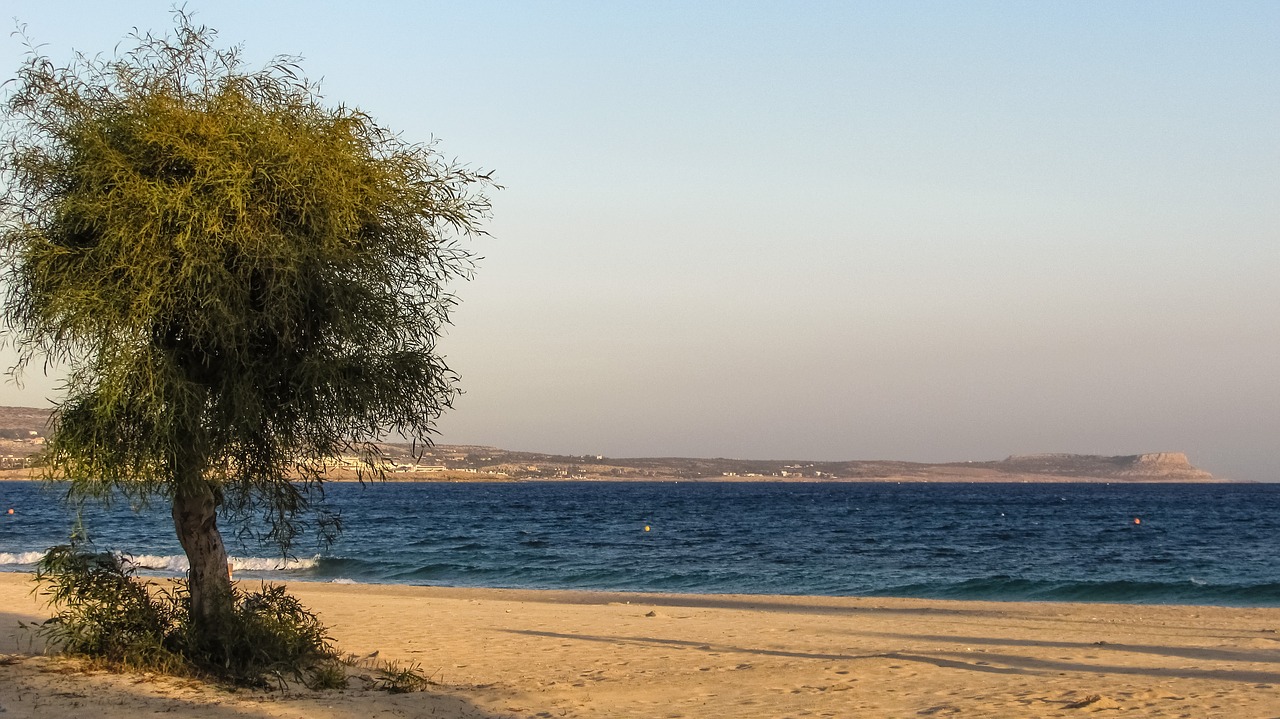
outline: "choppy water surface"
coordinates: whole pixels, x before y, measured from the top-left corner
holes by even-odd
[[[267,548],[230,543],[240,577],[470,586],[729,593],[872,595],[1008,600],[1024,599],[1280,606],[1280,485],[922,484],[830,483],[581,483],[328,485],[329,503],[342,512],[347,531],[327,550],[302,542],[293,561],[281,564]],[[54,495],[35,483],[0,482],[0,512],[13,506],[14,515],[0,514],[0,570],[25,571],[43,549],[66,540],[73,520]],[[138,514],[121,507],[88,512],[84,523],[100,547],[132,554],[139,565],[163,574],[186,570],[164,507]]]

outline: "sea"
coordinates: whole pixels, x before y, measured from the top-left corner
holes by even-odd
[[[947,483],[518,482],[327,484],[327,504],[342,515],[345,532],[330,546],[304,536],[282,560],[277,549],[238,538],[233,526],[224,527],[237,579],[713,594],[731,593],[1254,606],[1280,606],[1280,484],[997,484]],[[66,542],[77,520],[57,487],[35,482],[0,482],[0,571],[27,572],[48,547]],[[111,508],[86,507],[79,519],[96,549],[120,553],[143,575],[180,576],[187,568],[164,505],[136,511],[118,502]]]

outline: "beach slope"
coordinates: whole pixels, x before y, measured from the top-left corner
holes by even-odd
[[[0,574],[0,700],[5,718],[94,716],[135,719],[152,713],[215,719],[275,717],[633,717],[690,718],[907,716],[1056,717],[1108,716],[1262,718],[1280,714],[1280,609],[1086,604],[961,602],[871,598],[627,594],[294,583],[290,589],[323,616],[347,652],[418,663],[437,683],[429,692],[397,695],[368,691],[323,694],[236,692],[182,680],[76,671],[60,661],[26,655],[28,646],[15,622],[44,616],[25,574]]]

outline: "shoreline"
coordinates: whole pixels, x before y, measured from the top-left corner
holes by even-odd
[[[1084,607],[1097,606],[1112,606],[1185,609],[1190,610],[1236,609],[1243,610],[1280,610],[1280,603],[1199,603],[1180,601],[1124,601],[1111,599],[995,598],[970,598],[915,596],[892,594],[806,594],[672,591],[614,589],[513,587],[509,586],[481,586],[405,583],[386,581],[362,581],[345,578],[318,578],[260,576],[261,572],[253,570],[235,573],[234,581],[248,585],[265,584],[393,589],[404,588],[437,592],[443,595],[472,593],[527,594],[521,601],[553,601],[539,599],[538,595],[552,595],[558,597],[554,601],[577,604],[597,603],[599,598],[612,603],[648,602],[661,604],[684,600],[694,603],[722,598],[746,601],[751,599],[785,601],[798,599],[908,602],[945,603],[973,603],[1003,605],[1058,605]],[[170,573],[137,573],[136,577],[143,581],[163,584],[179,577]],[[13,576],[31,577],[31,570],[26,568],[8,569],[0,568],[0,577]]]
[[[600,483],[634,484],[647,483],[698,483],[721,484],[732,483],[753,484],[762,483],[795,484],[962,484],[988,485],[1009,484],[1057,484],[1188,485],[1238,485],[1273,484],[1268,482],[1219,478],[1208,479],[1076,477],[1057,475],[1012,475],[996,478],[981,478],[947,477],[925,478],[913,476],[812,478],[812,477],[757,477],[743,476],[721,477],[600,477],[536,478],[510,478],[478,477],[469,474],[445,475],[434,473],[392,473],[382,480],[363,480],[369,484],[539,484]],[[0,470],[0,482],[41,482],[45,479],[22,470]],[[325,484],[361,484],[361,479],[352,476],[325,478]]]
[[[292,582],[289,590],[321,616],[344,651],[419,664],[437,683],[426,693],[399,695],[363,692],[289,695],[227,692],[182,680],[52,672],[46,658],[28,658],[0,668],[0,703],[12,717],[74,715],[73,703],[94,696],[108,718],[171,710],[181,717],[363,717],[385,712],[442,717],[774,717],[790,715],[1068,717],[1098,710],[1132,710],[1151,717],[1259,717],[1280,715],[1280,608],[942,600],[774,595],[704,595],[426,587],[409,585]],[[42,616],[27,574],[3,573],[0,587],[0,652],[14,653],[14,621]],[[38,699],[42,714],[27,713],[31,696]]]

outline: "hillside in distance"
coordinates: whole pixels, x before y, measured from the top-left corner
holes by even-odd
[[[410,445],[391,443],[380,445],[389,462],[384,467],[388,480],[413,481],[624,480],[635,481],[860,481],[933,482],[1225,482],[1192,465],[1183,453],[1170,452],[1114,456],[1066,454],[1015,455],[1002,460],[941,463],[924,463],[882,460],[823,461],[753,460],[718,458],[615,458],[596,455],[572,456],[506,450],[492,447],[464,445],[437,445],[415,453]],[[30,408],[0,406],[0,470],[11,476],[22,476],[43,447],[49,411]],[[329,475],[334,480],[356,479],[357,460],[345,457]]]
[[[1061,454],[1018,455],[995,461],[928,463],[878,460],[826,461],[749,460],[721,458],[613,458],[596,455],[570,456],[510,451],[491,447],[438,445],[412,459],[403,445],[388,445],[385,450],[396,464],[388,478],[401,474],[419,477],[435,472],[444,475],[472,474],[483,478],[532,480],[575,479],[585,480],[820,481],[949,482],[1225,482],[1192,465],[1183,453],[1154,453],[1120,456]]]

